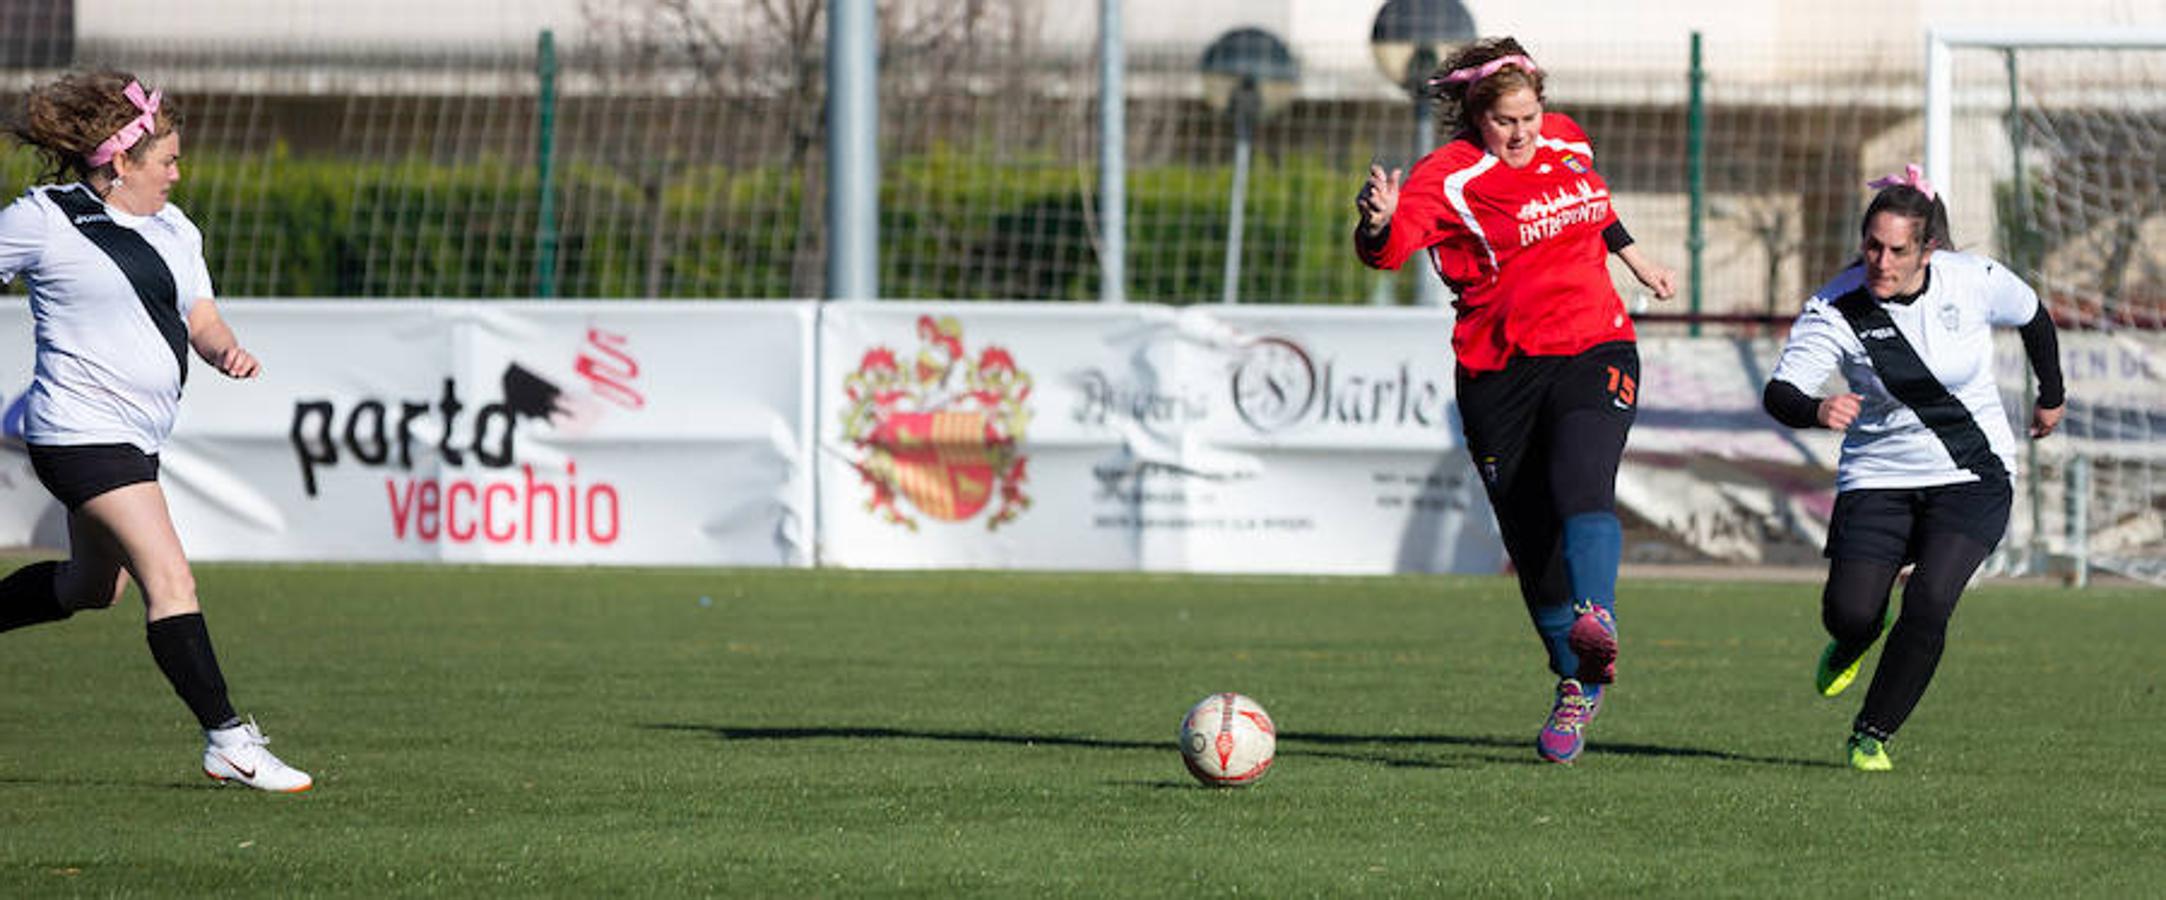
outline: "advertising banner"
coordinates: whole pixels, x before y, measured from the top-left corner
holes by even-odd
[[[1842,435],[1824,430],[1794,430],[1778,424],[1762,410],[1762,392],[1782,346],[1774,339],[1647,337],[1641,339],[1641,404],[1618,477],[1616,498],[1621,512],[1660,531],[1671,541],[1707,558],[1749,563],[1800,562],[1813,558],[1823,543],[1833,503],[1834,470]]]
[[[67,534],[63,508],[51,498],[36,479],[21,440],[26,399],[34,372],[33,325],[27,303],[20,297],[0,298],[0,547],[42,546],[56,548],[66,546]]]
[[[802,304],[699,304],[460,302],[228,302],[220,310],[264,367],[258,379],[230,381],[197,364],[183,401],[180,424],[161,456],[162,482],[183,540],[198,559],[800,565],[811,563],[808,375],[813,308]],[[27,465],[16,448],[0,468],[23,496],[51,504],[34,482],[13,474]],[[29,336],[1,333],[13,359],[29,357]],[[37,544],[62,546],[41,523]]]
[[[883,303],[829,305],[821,324],[822,562],[861,567],[989,567],[1229,572],[1385,573],[1403,571],[1498,572],[1504,559],[1482,492],[1458,435],[1445,315],[1410,311]]]
[[[225,301],[220,308],[264,366],[262,377],[236,383],[196,363],[161,477],[184,541],[196,559],[995,568],[1286,573],[1501,572],[1506,562],[1457,418],[1447,314],[1422,310],[965,303],[721,303]],[[1616,487],[1620,513],[1701,559],[1800,563],[1824,542],[1840,435],[1776,426],[1760,408],[1760,393],[1781,346],[1775,339],[1648,337],[1641,342],[1640,409]],[[2123,526],[2094,541],[2094,553],[2155,544],[2161,531],[2126,476],[2155,469],[2166,411],[2159,340],[2150,334],[2063,334],[2071,407],[2061,434],[2036,446],[2051,534],[2059,534],[2063,462],[2073,453],[2091,460],[2093,504]],[[0,546],[64,547],[66,515],[35,480],[22,447],[23,400],[34,360],[28,307],[0,300]],[[2011,333],[1997,359],[2005,400],[2021,434],[2025,358]]]
[[[1778,548],[1816,553],[1824,545],[1843,435],[1820,429],[1794,430],[1775,424],[1761,408],[1761,393],[1782,349],[1777,339],[1653,338],[1642,340],[1643,403],[1618,481],[1618,505],[1677,542],[1713,559],[1763,563]],[[2014,331],[1997,333],[1995,364],[2004,409],[2019,443],[2017,509],[2002,549],[2027,547],[2037,526],[2048,545],[2067,539],[2067,463],[2081,457],[2090,473],[2083,502],[2101,512],[2087,526],[2094,555],[2118,550],[2154,559],[2166,533],[2156,512],[2155,470],[2166,448],[2166,340],[2151,332],[2062,332],[2058,340],[2069,401],[2060,429],[2045,441],[2028,441],[2030,364]],[[2034,495],[2040,512],[2035,525],[2031,511]],[[1822,390],[1843,390],[1839,379]]]
[[[2069,404],[2060,433],[2040,447],[2044,453],[2083,456],[2095,461],[2139,464],[2152,468],[2166,459],[2166,334],[2129,330],[2116,333],[2063,332],[2057,337]],[[1996,335],[1996,371],[2005,403],[2017,425],[2029,421],[2023,393],[2028,364],[2019,339],[2007,333]]]

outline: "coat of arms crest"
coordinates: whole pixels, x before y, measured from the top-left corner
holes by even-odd
[[[1018,369],[1009,351],[986,345],[974,359],[966,351],[958,318],[920,316],[915,330],[922,346],[906,366],[889,347],[876,346],[865,352],[857,369],[844,378],[843,436],[853,444],[858,458],[852,463],[872,492],[866,506],[889,522],[916,531],[919,522],[896,502],[898,494],[920,513],[941,521],[967,521],[998,501],[986,524],[989,531],[1015,520],[1031,503],[1024,491],[1027,458],[1018,449],[1030,420],[1031,375]]]

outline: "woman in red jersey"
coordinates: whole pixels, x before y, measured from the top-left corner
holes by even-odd
[[[1577,759],[1618,657],[1613,597],[1623,535],[1614,508],[1614,480],[1637,406],[1638,361],[1633,328],[1608,274],[1607,255],[1614,252],[1657,297],[1674,293],[1674,273],[1640,255],[1614,211],[1606,182],[1594,167],[1590,139],[1572,119],[1544,110],[1543,72],[1516,41],[1508,37],[1477,41],[1447,58],[1430,84],[1447,112],[1458,114],[1455,139],[1417,162],[1407,177],[1373,166],[1355,204],[1362,218],[1355,235],[1357,254],[1371,267],[1394,269],[1420,251],[1457,295],[1453,343],[1462,426],[1519,578],[1522,594],[1558,681],[1551,713],[1536,743],[1543,759],[1567,764]]]

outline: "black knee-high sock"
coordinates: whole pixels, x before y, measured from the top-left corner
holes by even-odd
[[[0,582],[0,632],[42,623],[62,620],[71,616],[73,611],[61,605],[55,587],[55,579],[60,563],[48,560],[21,567]]]
[[[152,621],[147,626],[147,639],[155,661],[176,692],[206,730],[230,726],[239,720],[228,700],[227,688],[216,660],[204,620],[200,613],[190,613]]]
[[[1922,698],[1935,673],[1944,648],[1947,626],[1965,585],[1990,553],[1990,548],[1966,536],[1947,534],[1928,536],[1920,548],[1918,562],[1904,591],[1902,608],[1854,726],[1857,730],[1885,740],[1894,736]]]

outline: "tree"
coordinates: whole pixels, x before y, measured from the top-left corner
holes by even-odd
[[[697,86],[698,114],[719,116],[731,138],[723,148],[683,146],[664,137],[601,149],[616,169],[632,172],[657,208],[672,173],[690,161],[779,167],[798,176],[791,269],[791,294],[817,297],[824,276],[821,204],[824,200],[824,158],[815,153],[825,135],[825,61],[827,0],[584,0],[582,10],[602,61],[594,74],[618,90],[661,94],[688,78]],[[913,116],[934,111],[920,107],[961,91],[970,78],[998,69],[995,58],[1006,46],[1034,39],[1035,7],[1020,0],[883,0],[877,3],[884,107],[911,109]],[[657,260],[668,248],[660,231],[648,250]]]

